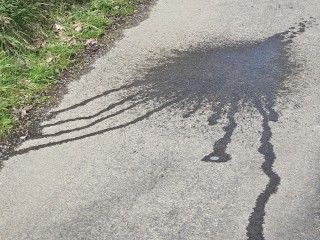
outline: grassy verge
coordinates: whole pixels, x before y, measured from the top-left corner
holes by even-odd
[[[106,28],[112,25],[116,20],[132,14],[139,3],[145,0],[27,0],[0,0],[0,140],[5,138],[13,128],[18,127],[22,121],[24,125],[28,123],[28,112],[47,100],[45,92],[54,84],[59,73],[71,65],[75,64],[78,54],[86,48],[95,48],[98,40],[104,36]]]

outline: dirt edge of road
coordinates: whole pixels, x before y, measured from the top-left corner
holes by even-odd
[[[141,2],[133,15],[120,19],[111,28],[106,30],[105,37],[98,42],[99,48],[91,49],[86,49],[77,56],[78,65],[69,67],[61,73],[57,79],[57,83],[46,92],[48,99],[45,104],[36,109],[32,110],[28,113],[28,122],[21,122],[22,127],[18,127],[12,130],[10,134],[0,144],[0,170],[3,166],[3,161],[7,160],[10,156],[12,150],[34,135],[38,134],[39,124],[44,120],[45,120],[50,109],[58,105],[68,90],[67,89],[69,82],[78,80],[82,75],[91,70],[90,67],[92,63],[96,61],[96,59],[107,53],[110,49],[114,47],[115,42],[119,41],[124,36],[123,31],[129,28],[136,26],[148,18],[152,8],[156,4],[157,0],[143,0]]]

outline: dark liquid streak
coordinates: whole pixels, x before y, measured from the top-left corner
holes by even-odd
[[[201,161],[208,162],[212,162],[216,163],[221,162],[226,162],[230,160],[231,159],[230,155],[226,153],[227,145],[231,142],[231,138],[234,131],[237,125],[237,124],[234,118],[235,113],[237,113],[238,109],[238,101],[234,101],[231,105],[230,109],[227,116],[229,123],[222,129],[226,132],[222,138],[215,142],[214,147],[214,151],[210,154],[204,157]],[[214,157],[212,156],[219,157],[219,159],[217,160],[212,160],[209,158]]]
[[[136,94],[130,95],[127,97],[115,103],[110,104],[109,106],[102,110],[92,115],[88,116],[81,117],[68,119],[67,120],[63,120],[53,123],[49,124],[45,124],[41,126],[42,129],[48,127],[50,127],[58,125],[65,123],[82,120],[89,120],[89,119],[97,117],[103,113],[107,112],[118,106],[120,106],[127,102],[128,101],[137,100],[135,99],[138,95],[138,93]],[[140,96],[139,98],[141,98]]]
[[[209,126],[213,126],[213,125],[217,124],[218,120],[221,118],[223,105],[221,103],[217,103],[215,104],[214,105],[213,110],[214,114],[211,115],[208,119],[208,124]]]
[[[270,142],[272,136],[272,132],[268,121],[272,121],[276,122],[278,119],[278,114],[273,108],[274,104],[274,100],[269,97],[266,102],[265,106],[269,114],[264,110],[261,102],[256,95],[254,96],[253,101],[257,109],[263,118],[263,122],[262,124],[263,130],[262,135],[260,140],[261,144],[260,148],[258,150],[264,157],[265,160],[261,167],[265,175],[268,175],[269,181],[265,189],[258,197],[256,201],[255,206],[251,215],[249,218],[249,223],[246,229],[247,231],[247,236],[249,240],[264,240],[263,229],[264,219],[266,212],[266,206],[272,194],[276,193],[281,180],[279,176],[273,169],[273,165],[275,161],[276,157],[274,151],[273,146]],[[307,26],[303,23],[299,23],[298,32],[292,31],[287,31],[279,34],[282,40],[284,45],[291,43],[293,41],[287,39],[292,39],[296,37],[304,32]],[[306,21],[310,27],[313,21]],[[289,28],[292,30],[295,28]]]
[[[204,99],[200,98],[197,103],[196,103],[191,106],[192,107],[188,109],[188,111],[183,114],[183,118],[188,118],[192,115],[196,113],[198,110],[198,108],[199,110]]]
[[[276,193],[277,189],[280,184],[280,177],[273,170],[273,165],[275,161],[276,157],[273,148],[273,146],[270,142],[272,135],[271,129],[269,125],[269,116],[263,108],[259,100],[256,100],[255,103],[256,107],[263,118],[263,122],[262,124],[263,130],[262,135],[260,141],[261,145],[258,150],[264,157],[265,161],[263,163],[261,167],[263,171],[268,177],[269,181],[264,191],[257,198],[255,206],[251,215],[249,219],[249,223],[246,229],[247,231],[247,236],[249,240],[261,240],[265,239],[263,233],[263,229],[264,219],[266,212],[266,206],[272,194]],[[269,113],[274,111],[269,105],[268,108]]]
[[[84,106],[92,101],[108,95],[112,93],[127,89],[133,87],[141,81],[137,81],[130,84],[124,85],[118,88],[111,89],[106,91],[91,98],[85,100],[81,102],[64,109],[51,112],[48,117],[48,119],[52,119],[53,118],[57,115],[61,113],[66,112],[70,110],[76,109],[78,107]]]
[[[60,141],[45,143],[47,144],[42,144],[35,146],[19,150],[13,152],[14,155],[20,155],[36,150],[66,143],[79,140],[98,135],[108,132],[127,127],[128,126],[135,124],[146,119],[156,113],[159,112],[165,108],[170,106],[181,100],[181,98],[174,98],[174,99],[170,101],[165,103],[158,107],[131,121],[120,125],[108,128],[98,131],[87,134],[72,138],[66,139]]]
[[[104,117],[96,120],[86,125],[80,127],[67,130],[60,131],[52,134],[44,134],[38,137],[32,138],[35,139],[44,138],[58,136],[69,133],[86,129],[95,125],[101,122],[116,116],[135,107],[140,104],[145,102],[145,100],[141,100],[133,104],[114,113]]]

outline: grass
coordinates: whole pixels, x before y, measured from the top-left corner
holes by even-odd
[[[25,113],[45,102],[47,98],[44,93],[56,82],[57,77],[61,71],[74,64],[74,60],[85,47],[87,39],[98,40],[104,36],[106,27],[111,26],[115,20],[132,14],[140,0],[27,0],[0,0],[0,139],[4,139],[13,129],[20,126]]]

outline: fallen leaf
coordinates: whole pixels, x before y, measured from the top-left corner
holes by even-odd
[[[77,41],[74,37],[71,41],[72,44],[76,45],[77,43]]]
[[[97,45],[97,41],[96,40],[91,38],[92,39],[88,39],[85,44],[86,46],[90,46]]]
[[[25,109],[21,109],[20,114],[20,115],[23,120],[27,115],[27,110]]]
[[[54,31],[58,37],[61,37],[62,35],[62,31],[64,28],[64,27],[58,24],[55,24],[55,30]]]
[[[0,16],[0,23],[1,25],[5,25],[6,26],[10,24],[11,20],[11,19],[8,18],[3,16]]]
[[[62,31],[64,28],[62,25],[56,24],[55,25],[55,30],[58,31]]]
[[[75,28],[75,31],[80,32],[82,31],[82,27],[80,26],[79,26]]]
[[[46,59],[46,63],[51,63],[53,59],[54,58],[50,57]]]
[[[25,106],[27,107],[16,109],[14,107],[14,110],[19,120],[28,120],[30,117],[29,111],[30,111],[32,107],[30,106]]]
[[[78,23],[73,24],[73,28],[74,26],[75,31],[80,32],[82,31],[82,23],[80,22],[76,22]]]

